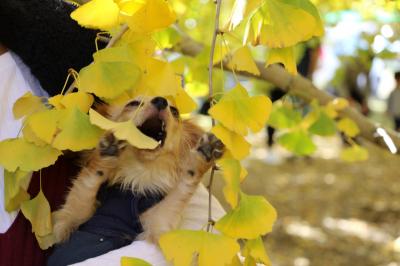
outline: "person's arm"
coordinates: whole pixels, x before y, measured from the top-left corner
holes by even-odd
[[[73,6],[60,0],[0,0],[0,41],[6,47],[18,55],[31,70],[33,74],[39,81],[42,87],[51,95],[58,94],[61,90],[67,75],[68,68],[73,68],[78,71],[92,61],[92,54],[95,50],[95,43],[96,31],[85,29],[81,27],[69,17],[74,8]]]

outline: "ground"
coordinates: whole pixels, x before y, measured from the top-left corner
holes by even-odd
[[[243,190],[248,193],[264,195],[276,208],[279,216],[272,233],[265,238],[267,249],[274,266],[394,266],[400,266],[400,158],[372,145],[367,145],[370,152],[370,160],[359,163],[349,163],[341,161],[337,156],[342,145],[339,137],[323,140],[317,138],[319,149],[316,155],[311,158],[292,158],[278,146],[268,153],[263,143],[264,136],[254,136],[252,141],[256,144],[252,154],[244,163],[249,173],[242,185]],[[217,177],[214,187],[215,194],[226,207],[221,191],[223,180]],[[274,156],[282,160],[279,163]]]

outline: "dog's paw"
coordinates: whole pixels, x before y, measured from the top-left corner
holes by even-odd
[[[206,161],[209,162],[222,157],[225,149],[225,147],[221,140],[218,139],[214,134],[210,133],[205,133],[201,138],[198,145],[197,150]]]
[[[115,157],[119,155],[121,151],[125,148],[127,144],[126,141],[116,139],[116,138],[113,133],[108,133],[102,137],[100,141],[99,146],[100,155],[103,156],[108,156]]]

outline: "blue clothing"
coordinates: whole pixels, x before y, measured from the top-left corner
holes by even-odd
[[[79,262],[106,253],[110,251],[130,244],[143,230],[139,218],[142,213],[162,200],[163,196],[159,194],[146,195],[135,193],[129,190],[123,190],[118,186],[112,186],[102,185],[96,198],[100,201],[100,205],[93,216],[85,223],[80,226],[78,230],[73,233],[68,241],[57,245],[53,253],[48,260],[48,266],[63,266]]]

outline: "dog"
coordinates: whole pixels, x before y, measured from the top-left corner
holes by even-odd
[[[142,133],[157,141],[159,145],[154,149],[139,149],[130,145],[125,141],[116,139],[112,132],[106,132],[95,149],[89,153],[86,163],[74,181],[62,208],[53,214],[54,221],[53,234],[57,243],[68,242],[69,237],[79,228],[85,227],[105,207],[97,203],[99,190],[109,187],[114,188],[124,194],[120,198],[124,200],[128,197],[145,199],[150,198],[152,203],[146,205],[139,213],[138,221],[132,221],[132,224],[139,224],[137,235],[133,235],[130,240],[137,239],[146,240],[156,244],[161,235],[178,227],[182,213],[205,173],[213,166],[215,160],[222,157],[224,150],[224,144],[212,134],[204,131],[189,120],[182,120],[178,110],[170,101],[162,97],[139,96],[130,101],[124,107],[105,107],[109,118],[114,121],[132,121]],[[121,207],[115,205],[108,208],[112,211]]]

